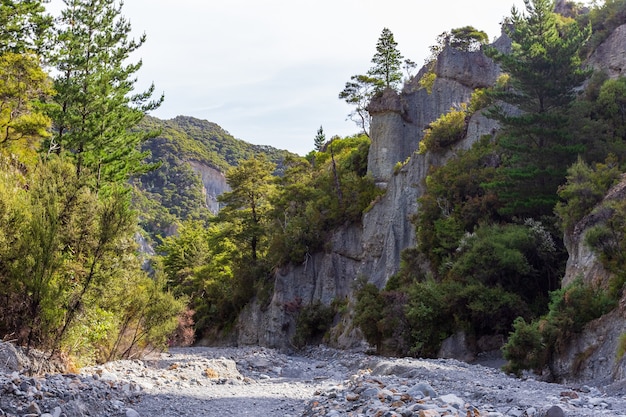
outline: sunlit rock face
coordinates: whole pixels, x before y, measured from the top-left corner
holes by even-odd
[[[617,28],[613,32],[594,52],[589,59],[588,64],[595,69],[603,71],[611,78],[616,78],[626,75],[626,24]]]

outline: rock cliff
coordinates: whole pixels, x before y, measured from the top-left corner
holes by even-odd
[[[225,192],[230,191],[230,188],[223,173],[219,170],[204,163],[192,160],[187,161],[192,169],[200,176],[203,186],[203,193],[206,205],[212,214],[217,214],[219,211],[220,205],[216,198]]]
[[[425,70],[408,83],[400,94],[390,90],[373,100],[368,109],[372,115],[371,132],[371,144],[368,162],[368,172],[386,192],[363,217],[361,224],[343,228],[335,233],[326,252],[312,255],[304,264],[285,267],[274,274],[274,291],[269,305],[250,304],[240,316],[237,327],[237,341],[241,344],[256,344],[269,347],[288,348],[295,328],[295,315],[290,307],[296,304],[306,305],[319,301],[328,305],[334,300],[351,299],[354,281],[363,276],[381,289],[390,277],[398,271],[402,250],[416,245],[414,229],[411,218],[418,211],[417,198],[424,193],[424,180],[431,166],[443,165],[460,148],[467,148],[483,135],[493,133],[497,124],[478,113],[470,119],[467,137],[445,153],[420,155],[415,152],[427,126],[452,107],[468,101],[474,88],[493,84],[499,73],[498,67],[480,51],[466,52],[447,48],[440,55],[434,70],[436,77],[431,92],[419,86],[419,77]],[[348,316],[344,322],[335,324],[331,343],[339,347],[354,347],[362,344],[362,339],[352,327]],[[506,40],[495,46],[506,47]],[[395,168],[399,161],[402,168]]]
[[[618,357],[622,335],[626,334],[626,296],[623,296],[616,309],[588,324],[582,332],[571,339],[567,345],[555,356],[550,368],[554,378],[560,381],[570,381],[579,382],[595,381],[599,383],[609,383],[613,381],[626,378],[626,359]],[[596,287],[607,288],[613,275],[604,268],[597,256],[585,243],[585,237],[590,228],[607,220],[611,215],[610,210],[595,210],[579,222],[572,233],[566,236],[565,241],[569,256],[562,285],[566,286],[575,279],[582,279],[586,284]],[[622,181],[611,189],[601,204],[605,204],[609,201],[623,201],[626,197],[626,176],[622,176]]]

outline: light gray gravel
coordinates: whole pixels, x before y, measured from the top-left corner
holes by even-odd
[[[122,361],[105,365],[99,369],[130,381],[143,388],[143,394],[130,407],[141,416],[300,416],[438,416],[541,417],[558,407],[565,417],[584,416],[599,416],[626,417],[626,398],[615,391],[612,397],[602,392],[601,387],[567,386],[536,381],[530,378],[524,380],[505,375],[497,369],[450,360],[390,359],[320,347],[310,349],[297,356],[289,356],[270,349],[254,347],[239,348],[195,348],[173,349],[169,352],[143,361]],[[415,387],[423,383],[432,389],[432,394],[417,396]],[[430,414],[419,414],[420,409],[428,409]]]
[[[118,361],[82,370],[81,375],[61,374],[31,375],[28,363],[6,349],[0,369],[0,417],[163,417],[178,416],[339,417],[343,416],[364,417],[441,417],[445,416],[468,417],[626,417],[626,380],[608,386],[548,384],[531,378],[519,379],[506,375],[496,368],[472,365],[454,360],[426,360],[369,356],[363,353],[336,350],[320,346],[292,355],[287,355],[271,349],[256,347],[224,348],[183,348],[137,360]]]

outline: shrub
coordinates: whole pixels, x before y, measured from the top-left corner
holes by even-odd
[[[356,292],[356,302],[354,315],[354,324],[360,328],[367,342],[371,345],[375,346],[377,351],[381,351],[382,345],[383,335],[381,330],[379,324],[383,318],[384,300],[376,286],[370,283],[361,282]]]
[[[429,71],[420,78],[419,83],[420,88],[422,88],[426,90],[428,94],[432,94],[432,89],[434,85],[435,81],[437,77],[434,71]]]
[[[545,349],[538,321],[527,323],[523,318],[519,317],[514,321],[513,326],[514,329],[503,349],[504,358],[509,362],[503,367],[504,371],[510,373],[520,376],[522,370],[529,369],[540,369],[546,363]]]
[[[331,306],[323,305],[320,301],[301,308],[296,321],[296,330],[292,342],[295,347],[301,348],[310,343],[321,339],[330,328],[332,324],[335,312]]]
[[[467,106],[464,102],[459,109],[451,108],[449,112],[441,116],[427,127],[426,132],[419,146],[419,153],[423,155],[427,151],[439,152],[462,139],[466,133],[467,123]]]
[[[518,374],[524,369],[537,370],[545,366],[550,359],[552,354],[561,350],[572,336],[580,332],[586,324],[608,312],[615,307],[616,301],[609,296],[605,291],[585,285],[582,280],[578,279],[563,289],[555,291],[551,294],[551,300],[548,313],[540,319],[529,323],[520,318],[516,319],[513,331],[503,350],[504,356],[508,361],[505,369],[510,372]]]
[[[558,189],[558,194],[561,199],[557,204],[555,208],[555,212],[559,217],[563,231],[571,232],[577,223],[585,216],[590,213],[595,206],[602,200],[608,190],[619,178],[620,172],[617,166],[617,162],[615,156],[610,156],[606,160],[604,164],[597,163],[592,168],[580,158],[567,170],[567,182]]]

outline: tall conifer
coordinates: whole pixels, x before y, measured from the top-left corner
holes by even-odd
[[[372,59],[373,66],[368,72],[369,76],[376,80],[376,86],[378,90],[388,88],[397,89],[402,79],[402,72],[401,68],[403,60],[403,56],[397,48],[397,43],[394,39],[393,33],[388,28],[384,28],[378,40],[376,47],[376,53]]]
[[[132,130],[148,111],[155,109],[161,104],[163,97],[153,101],[154,84],[146,92],[134,93],[135,75],[143,63],[128,63],[130,55],[143,45],[146,39],[144,34],[138,40],[130,39],[131,25],[121,14],[122,3],[114,0],[64,0],[66,6],[61,15],[59,28],[56,34],[56,49],[53,55],[53,63],[59,73],[55,80],[56,99],[59,106],[53,117],[56,126],[56,134],[51,147],[57,152],[67,152],[75,156],[78,177],[86,167],[97,175],[98,181],[124,181],[131,175],[140,173],[147,168],[141,163],[145,156],[139,150],[139,144],[154,134]]]
[[[15,53],[34,52],[40,54],[44,52],[48,42],[49,33],[52,23],[52,18],[45,11],[44,2],[40,0],[0,0],[0,54],[11,52]]]
[[[503,152],[503,168],[499,180],[493,184],[505,206],[502,212],[510,215],[527,216],[551,215],[557,199],[556,192],[565,177],[565,171],[583,149],[581,144],[575,143],[567,127],[567,111],[575,96],[575,89],[581,85],[588,73],[582,69],[579,52],[590,34],[589,29],[581,30],[576,22],[564,19],[553,12],[554,6],[552,0],[525,0],[526,15],[513,8],[507,33],[512,40],[512,51],[508,54],[489,49],[488,53],[511,78],[506,88],[498,90],[492,95],[496,99],[514,106],[521,112],[512,113],[502,107],[496,107],[489,113],[503,125],[499,143]]]

